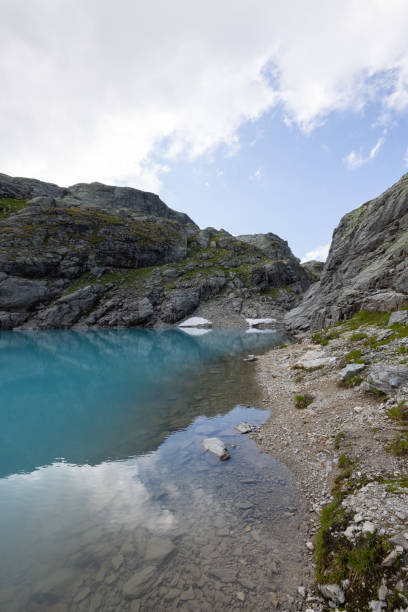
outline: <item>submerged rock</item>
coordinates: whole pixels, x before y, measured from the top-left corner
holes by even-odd
[[[142,591],[146,586],[148,582],[152,579],[156,572],[156,566],[151,565],[143,568],[135,572],[131,578],[125,583],[122,590],[125,597],[129,599],[136,598],[141,595]]]
[[[234,429],[238,431],[239,433],[244,434],[252,432],[255,428],[255,426],[246,422],[241,422],[241,423],[237,425]]]
[[[148,542],[145,554],[145,561],[153,561],[157,563],[161,563],[173,552],[175,547],[171,539],[166,537],[153,537]]]
[[[204,449],[209,451],[219,458],[222,461],[228,460],[231,457],[225,446],[224,442],[218,438],[207,438],[202,441]]]

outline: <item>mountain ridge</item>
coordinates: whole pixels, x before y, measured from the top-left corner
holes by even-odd
[[[172,210],[155,195],[131,188],[108,186],[99,183],[79,184],[65,189],[51,183],[0,174],[0,329],[37,329],[87,327],[159,327],[177,323],[208,302],[213,301],[224,325],[231,318],[245,324],[245,317],[273,316],[281,319],[285,311],[298,303],[302,294],[310,285],[309,277],[284,241],[273,234],[255,238],[261,245],[233,236],[224,230],[209,228],[202,230],[186,215]],[[265,252],[273,246],[273,253]]]

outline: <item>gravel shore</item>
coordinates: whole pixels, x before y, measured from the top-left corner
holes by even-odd
[[[408,610],[406,552],[408,548],[408,499],[405,438],[408,415],[404,409],[404,402],[408,397],[404,376],[408,369],[403,357],[408,348],[405,325],[388,329],[383,316],[376,325],[367,324],[361,316],[357,321],[314,336],[260,356],[255,363],[257,379],[264,392],[264,406],[270,410],[272,416],[253,436],[260,448],[288,466],[292,473],[305,508],[304,529],[308,565],[299,588],[299,600],[292,609],[323,610],[333,608],[352,610]],[[385,394],[374,386],[374,374],[382,376],[389,367],[391,387]],[[378,546],[378,559],[371,558],[372,577],[368,581],[364,566],[366,552],[376,551]],[[389,551],[395,553],[397,561],[387,565],[382,556]],[[338,558],[344,560],[344,566],[334,566],[333,559]],[[399,371],[402,378],[393,386],[393,378]],[[359,376],[353,375],[353,369],[361,371]],[[333,520],[326,522],[329,513]],[[359,563],[353,561],[357,554]]]

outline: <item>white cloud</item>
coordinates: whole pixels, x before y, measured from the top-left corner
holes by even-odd
[[[330,249],[330,244],[325,244],[327,245],[320,246],[306,253],[306,255],[301,259],[301,263],[305,263],[305,262],[313,260],[324,261],[326,260]]]
[[[408,10],[407,0],[344,0],[340,2],[292,0],[284,3],[267,0],[192,3],[187,0],[118,0],[114,3],[107,0],[32,0],[28,2],[2,0],[0,27],[0,170],[13,174],[30,175],[66,184],[84,180],[116,181],[158,190],[164,159],[182,155],[191,159],[224,144],[231,155],[240,148],[237,131],[243,122],[255,120],[273,107],[282,107],[287,122],[309,131],[324,122],[332,111],[361,110],[367,102],[376,98],[386,118],[408,108],[408,49],[406,41]]]
[[[369,154],[365,156],[360,153],[356,153],[355,151],[351,151],[344,159],[344,161],[348,167],[354,170],[360,167],[368,162],[374,158],[378,153],[385,141],[385,135],[382,135],[377,141],[374,146],[370,149]]]
[[[405,152],[404,159],[404,164],[407,169],[408,167],[408,147]]]

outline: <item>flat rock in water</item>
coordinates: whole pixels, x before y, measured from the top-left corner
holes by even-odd
[[[138,597],[141,593],[142,588],[155,574],[156,570],[156,566],[148,566],[134,573],[132,577],[124,584],[123,589],[123,593],[125,597],[130,599]]]
[[[252,432],[255,428],[254,426],[246,422],[241,422],[241,423],[237,425],[234,429],[239,432],[239,433],[244,434]]]
[[[223,441],[218,438],[205,438],[202,443],[205,450],[207,450],[217,456],[220,460],[224,461],[230,458],[230,455],[227,450]]]

